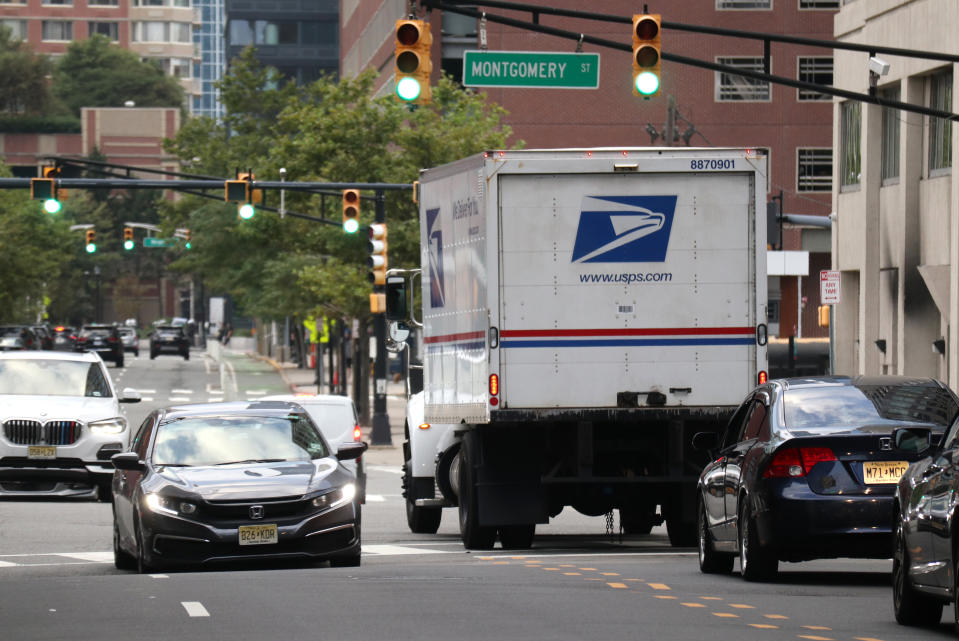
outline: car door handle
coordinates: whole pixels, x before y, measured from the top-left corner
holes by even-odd
[[[929,478],[931,476],[939,473],[943,471],[943,468],[934,464],[932,464],[926,468],[921,475],[923,479]]]

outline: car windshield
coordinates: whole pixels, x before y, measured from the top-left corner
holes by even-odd
[[[101,366],[97,362],[37,359],[10,359],[0,361],[0,395],[32,395],[94,397],[112,397],[111,389]]]
[[[304,401],[300,403],[327,438],[341,437],[344,431],[352,432],[355,422],[352,408],[347,404],[309,403]]]
[[[907,385],[862,385],[851,386],[797,389],[787,390],[784,395],[785,425],[790,430],[843,427],[895,423],[916,423],[946,426],[952,423],[959,411],[956,402],[948,391],[937,386]]]
[[[291,414],[286,416],[207,416],[180,418],[160,425],[156,436],[153,460],[155,465],[199,466],[218,465],[241,462],[307,460],[329,457],[329,449],[307,417],[301,414]]]
[[[179,336],[182,332],[177,328],[159,328],[157,331],[158,335],[163,336]]]
[[[84,328],[81,333],[81,337],[109,337],[110,333],[110,329],[106,328]]]

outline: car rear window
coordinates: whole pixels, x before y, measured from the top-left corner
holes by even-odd
[[[203,416],[178,418],[160,425],[156,436],[153,459],[156,465],[182,465],[193,466],[222,465],[240,462],[306,460],[322,458],[330,455],[329,449],[308,418],[300,413],[284,416]]]
[[[837,427],[895,423],[915,423],[948,426],[953,422],[959,409],[952,395],[946,389],[930,385],[861,385],[817,388],[791,389],[784,393],[785,424],[788,429],[813,430],[817,428],[832,429]]]
[[[84,337],[109,337],[111,333],[111,330],[107,328],[84,328],[79,336]]]
[[[81,397],[112,397],[111,389],[101,366],[95,362],[37,359],[10,359],[0,361],[0,395],[76,396]]]

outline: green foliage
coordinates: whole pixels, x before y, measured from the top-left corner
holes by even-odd
[[[233,65],[221,85],[221,97],[228,113],[222,126],[209,119],[190,119],[166,148],[190,164],[192,173],[232,176],[236,170],[252,169],[258,180],[279,180],[279,167],[287,168],[286,180],[300,182],[362,182],[413,183],[420,169],[448,162],[488,149],[504,147],[511,131],[500,123],[505,110],[444,77],[433,90],[433,104],[412,111],[389,96],[376,97],[376,73],[371,71],[338,82],[326,77],[302,88],[278,83],[275,70],[261,68],[249,48]],[[251,221],[238,221],[235,206],[188,198],[167,209],[165,225],[190,227],[195,249],[172,264],[175,269],[202,274],[208,289],[228,293],[245,313],[277,318],[286,315],[305,316],[316,311],[339,316],[369,316],[369,293],[365,226],[373,222],[373,192],[364,192],[361,207],[361,231],[353,236],[342,233],[340,192],[321,195],[286,191],[286,209],[328,220],[328,225],[262,211]],[[409,190],[386,194],[389,258],[391,267],[414,267],[419,263],[418,215]],[[270,206],[278,207],[278,193],[267,193]]]
[[[55,102],[46,78],[51,72],[52,66],[48,57],[34,52],[26,42],[12,36],[11,30],[7,27],[0,25],[0,113],[19,115],[40,115],[53,113],[57,110]],[[21,130],[0,129],[4,131],[23,131]]]
[[[0,132],[9,133],[81,133],[81,120],[72,116],[42,115],[30,115],[16,116],[0,115]],[[5,89],[0,88],[0,95],[5,95]]]
[[[122,107],[125,101],[133,100],[138,107],[182,107],[184,103],[184,92],[176,78],[166,75],[158,65],[152,62],[143,62],[134,52],[116,47],[104,36],[97,34],[87,39],[73,41],[68,45],[67,52],[57,63],[54,70],[54,91],[74,116],[79,116],[81,107]]]

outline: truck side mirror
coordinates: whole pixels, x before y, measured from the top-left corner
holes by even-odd
[[[388,276],[385,283],[386,311],[386,319],[389,321],[409,321],[408,291],[406,278],[399,276]]]

